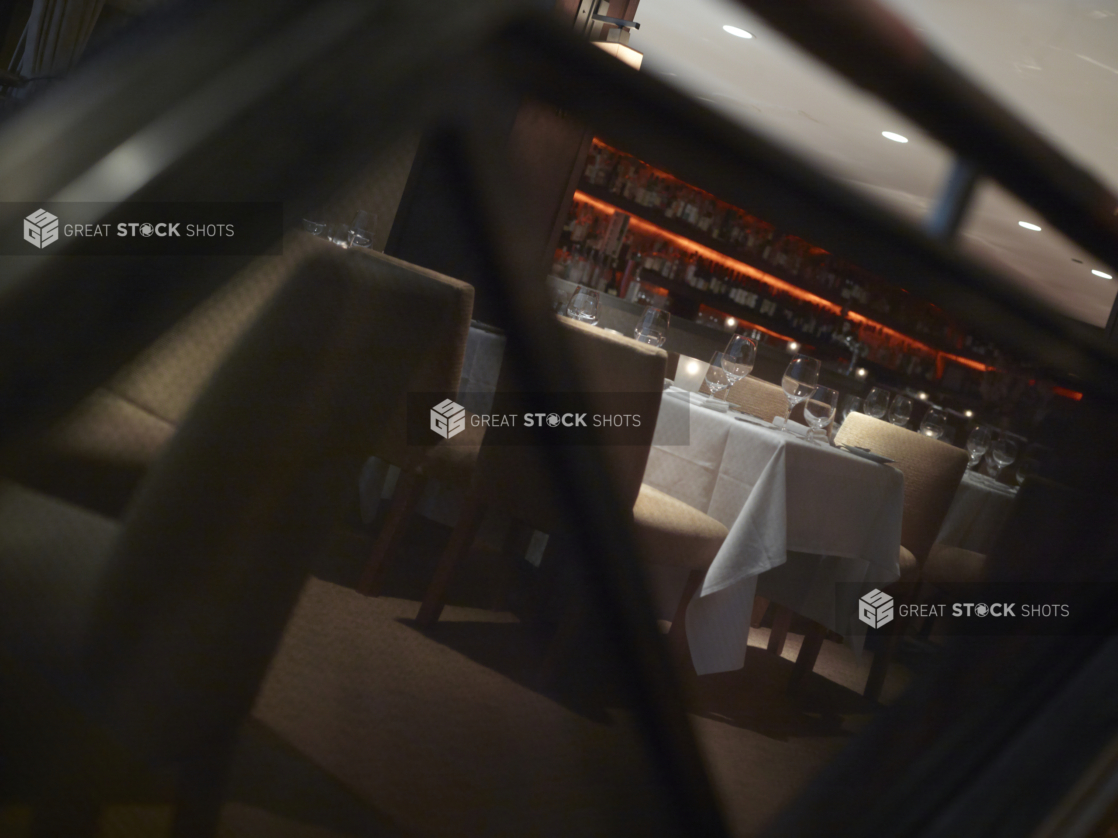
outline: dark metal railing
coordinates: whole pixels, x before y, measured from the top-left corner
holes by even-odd
[[[100,184],[110,201],[232,199],[282,194],[296,217],[321,202],[327,190],[413,125],[434,125],[460,176],[457,201],[474,226],[475,241],[520,370],[536,383],[532,392],[562,389],[571,369],[559,353],[541,284],[531,281],[536,259],[518,247],[518,195],[485,120],[493,98],[530,94],[575,114],[613,143],[883,276],[904,279],[906,287],[982,330],[1015,353],[1063,374],[1103,405],[1118,402],[1118,356],[1112,347],[950,248],[946,241],[891,215],[770,142],[579,41],[546,18],[499,4],[445,3],[418,13],[368,4],[251,0],[228,8],[215,3],[188,13],[151,42],[123,46],[0,128],[0,187],[7,200],[47,200]],[[0,282],[0,446],[15,445],[61,413],[240,267],[227,259],[185,264],[156,259],[82,261],[55,256],[5,261]],[[1118,245],[1110,193],[972,87],[902,31],[883,25],[880,10],[856,15],[846,3],[785,4],[751,3],[784,30],[875,92],[906,105],[905,112],[956,151],[1026,199],[1074,240],[1108,262],[1118,264]],[[726,834],[679,691],[656,629],[637,556],[600,462],[584,453],[551,462],[585,559],[584,572],[623,666],[622,682],[639,718],[680,834]],[[90,180],[103,160],[122,149],[150,153],[128,182]],[[837,27],[849,41],[840,54],[818,36],[825,26]],[[18,214],[0,204],[0,228],[19,222]]]

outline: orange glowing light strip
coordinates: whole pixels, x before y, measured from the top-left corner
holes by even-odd
[[[1083,397],[1083,393],[1057,386],[1056,386],[1052,388],[1054,394],[1077,401],[1081,400]]]
[[[841,316],[843,310],[841,306],[746,264],[733,259],[684,237],[677,235],[644,220],[630,215],[630,227],[652,233],[670,241],[683,248],[757,280],[792,296]],[[945,358],[980,371],[992,371],[994,367],[966,358],[937,350],[855,312],[847,311],[845,318],[858,324],[875,328],[889,335],[902,344],[922,351],[928,355]],[[609,215],[621,210],[579,190],[574,193],[574,199],[587,204]]]
[[[799,299],[828,310],[835,314],[841,314],[842,308],[834,303],[748,265],[733,259],[684,237],[667,231],[654,224],[630,215],[629,227],[652,233],[670,241],[680,247],[738,272],[749,276]],[[619,210],[611,205],[577,190],[574,195],[575,200],[588,204],[610,215]]]

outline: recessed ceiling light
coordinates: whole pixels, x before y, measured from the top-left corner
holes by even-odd
[[[792,341],[787,344],[787,350],[794,353],[798,351],[800,347],[799,343],[795,341]]]
[[[903,144],[909,142],[908,138],[902,135],[888,131],[883,131],[882,136],[892,141]]]
[[[1041,227],[1035,224],[1029,222],[1023,221],[1019,221],[1018,224],[1023,228],[1033,231],[1041,231]]]
[[[971,418],[975,415],[974,414],[973,410],[965,410],[964,414],[966,418]]]
[[[725,25],[721,28],[727,33],[740,38],[747,39],[751,39],[754,37],[750,32],[731,25]]]
[[[859,367],[856,371],[856,375],[859,377],[865,377],[867,374],[867,369]]]
[[[1097,270],[1093,269],[1092,274],[1105,279],[1113,279],[1113,276],[1102,271]]]

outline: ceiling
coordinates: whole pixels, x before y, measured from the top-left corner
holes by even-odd
[[[653,73],[708,103],[711,107],[797,150],[830,174],[916,221],[932,205],[951,163],[949,152],[913,125],[803,53],[731,0],[641,0],[631,45],[645,54],[642,72]],[[902,16],[946,58],[1063,151],[1118,193],[1118,0],[882,0]],[[1099,264],[1004,190],[988,181],[981,183],[961,231],[963,246],[976,258],[988,263],[1057,309],[1095,326],[1104,326],[1118,290],[1118,280],[1092,275],[1092,269],[1118,277],[1118,268]],[[722,26],[731,25],[754,35],[749,40],[726,33]],[[903,144],[882,137],[886,130],[908,138]],[[1041,231],[1025,230],[1018,221],[1034,223]]]

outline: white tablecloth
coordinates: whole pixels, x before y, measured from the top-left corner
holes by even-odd
[[[990,478],[972,471],[967,471],[958,489],[937,538],[940,543],[970,550],[985,554],[989,552],[1011,512],[1017,494],[1013,489]]]
[[[758,574],[788,565],[774,576],[773,599],[857,641],[865,635],[856,619],[856,599],[873,588],[884,587],[899,578],[898,558],[903,502],[903,477],[897,469],[873,463],[832,448],[814,445],[730,413],[718,413],[693,404],[684,392],[671,388],[665,393],[644,480],[729,526],[731,532],[708,572],[699,596],[694,598],[687,613],[687,628],[693,663],[700,674],[740,669],[743,665]],[[685,446],[658,444],[678,433],[679,423],[689,421],[690,444]]]
[[[484,324],[474,321],[469,330],[459,388],[459,403],[472,413],[489,413],[501,366],[506,339],[502,333]]]

